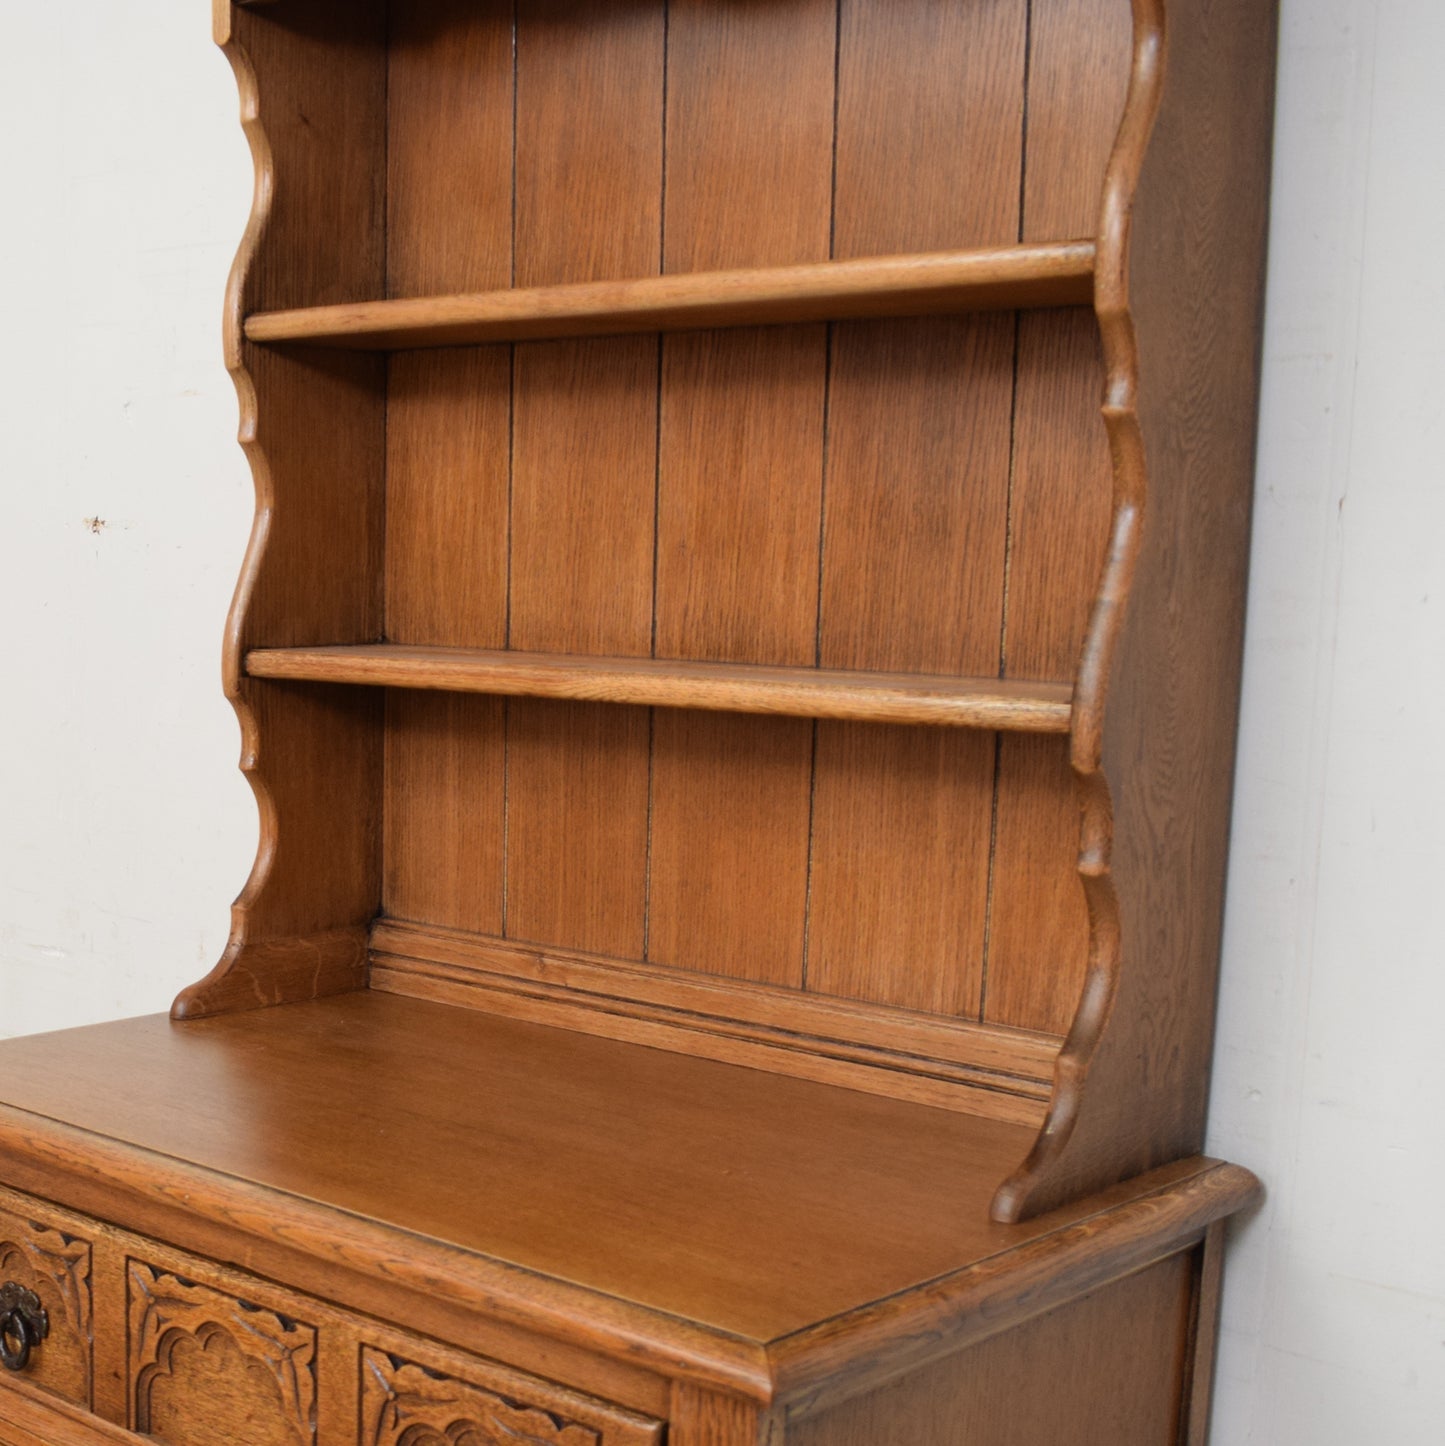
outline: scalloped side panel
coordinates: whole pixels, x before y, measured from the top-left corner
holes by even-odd
[[[233,907],[231,939],[215,970],[179,996],[172,1012],[178,1019],[359,988],[365,981],[365,932],[379,905],[380,707],[378,699],[315,688],[280,688],[245,678],[241,660],[251,646],[380,637],[385,364],[380,358],[282,356],[244,342],[244,315],[262,308],[378,296],[384,285],[382,220],[385,141],[384,7],[379,1],[294,0],[283,8],[245,9],[217,0],[214,31],[237,76],[243,127],[256,165],[253,207],[226,287],[223,351],[240,403],[239,439],[256,481],[256,515],[225,632],[222,681],[242,728],[241,768],[256,797],[261,838],[251,876]]]
[[[1135,52],[1130,94],[1106,184],[1100,229],[1096,307],[1107,366],[1103,409],[1116,479],[1110,550],[1079,669],[1071,752],[1081,809],[1079,869],[1091,917],[1089,969],[1078,1013],[1058,1062],[1053,1101],[1035,1149],[994,1198],[994,1218],[1016,1222],[1201,1148],[1211,1049],[1238,695],[1255,424],[1273,85],[1274,5],[1245,0],[1205,6],[1185,0],[1133,0]]]

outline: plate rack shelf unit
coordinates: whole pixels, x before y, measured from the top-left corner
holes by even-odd
[[[678,1446],[1026,1446],[1204,1442],[1224,1222],[1258,1195],[1246,1171],[1201,1158],[1232,780],[1252,480],[1274,56],[1273,5],[1237,0],[215,0],[214,27],[238,77],[257,195],[227,296],[224,339],[257,488],[257,519],[225,636],[224,673],[260,815],[261,847],[221,962],[156,1019],[0,1044],[0,1234],[54,1332],[7,1315],[0,1437],[45,1418],[56,1441],[227,1441],[218,1412],[243,1411],[257,1442],[661,1441]],[[55,1240],[85,1245],[84,1287],[56,1297]],[[83,1373],[64,1354],[67,1327],[91,1344]]]

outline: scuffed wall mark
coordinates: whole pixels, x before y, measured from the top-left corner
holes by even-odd
[[[104,518],[97,516],[93,516],[83,519],[84,524],[92,534],[99,534],[109,525]]]

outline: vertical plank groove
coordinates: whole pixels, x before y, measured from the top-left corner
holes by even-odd
[[[1112,470],[1098,407],[1102,379],[1095,319],[1080,315],[1020,314],[1011,476],[1005,616],[1000,648],[1001,676],[1023,679],[1068,679],[1076,668],[1088,611],[1100,576],[1111,503]],[[994,859],[984,1020],[1059,1033],[1068,1031],[1082,987],[1088,943],[1087,913],[1076,870],[1078,807],[1066,749],[1055,741],[1002,736],[999,745]],[[1100,7],[1089,0],[1030,0],[1027,111],[1019,239],[1095,231],[1104,175],[1127,85],[1131,36],[1128,6]]]
[[[818,660],[824,666],[988,674],[998,666],[1012,377],[1013,319],[1000,316],[837,324],[832,328]],[[809,988],[868,1000],[976,1017],[979,1013],[994,769],[992,737],[936,739],[901,730],[820,724],[809,926]],[[834,252],[837,257],[1013,241],[1018,229],[1024,0],[980,8],[917,0],[881,6],[841,0],[838,21]],[[937,164],[939,134],[950,137],[950,165]]]
[[[816,659],[817,573],[826,329],[811,327],[668,336],[663,344],[659,447],[656,655],[805,664]],[[669,272],[828,259],[837,20],[834,0],[796,0],[778,7],[671,0],[667,40],[666,268]],[[649,909],[649,957],[685,967],[799,986],[807,882],[812,730],[808,722],[683,714],[663,709],[654,724],[653,859]]]
[[[517,344],[514,361],[511,646],[521,650],[644,656],[651,654],[657,457],[655,336]],[[663,6],[659,0],[598,12],[582,0],[517,0],[515,165],[516,285],[528,286],[657,273],[660,267]],[[508,935],[556,945],[637,958],[645,938],[649,728],[644,712],[598,705],[518,701],[509,711]]]
[[[507,637],[511,469],[511,348],[498,346],[398,355],[390,360],[387,395],[385,631],[391,641],[498,647]],[[402,296],[505,286],[512,274],[510,145],[497,144],[512,122],[511,0],[430,0],[426,5],[389,7],[386,294]],[[501,931],[505,918],[506,702],[400,693],[387,699],[383,798],[384,908],[388,913],[487,932]]]

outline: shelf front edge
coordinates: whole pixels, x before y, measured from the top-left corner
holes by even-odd
[[[477,693],[718,711],[1066,735],[1070,728],[1072,689],[1066,684],[690,662],[400,646],[377,644],[253,650],[245,657],[248,675],[266,679]]]
[[[673,275],[466,294],[367,301],[253,314],[244,324],[249,341],[387,350],[646,332],[1044,307],[1089,306],[1093,299],[1095,244],[1091,241],[1070,241],[815,263],[795,266]]]

